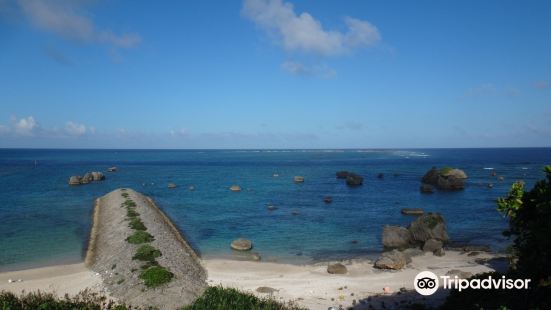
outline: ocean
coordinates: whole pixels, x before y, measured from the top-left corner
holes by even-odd
[[[544,175],[542,168],[551,161],[551,148],[504,148],[496,149],[333,150],[90,150],[0,149],[0,271],[81,261],[85,252],[90,226],[94,199],[120,187],[132,188],[154,199],[159,207],[170,217],[195,249],[205,258],[235,258],[229,246],[233,238],[244,237],[253,240],[254,249],[266,261],[298,263],[371,256],[381,250],[381,231],[385,224],[406,225],[415,218],[400,214],[400,208],[421,208],[428,212],[440,212],[446,220],[450,238],[455,243],[485,244],[500,252],[511,242],[501,235],[508,223],[496,210],[495,199],[505,195],[514,180],[524,180],[529,188]],[[433,166],[451,166],[463,169],[469,176],[465,190],[453,192],[438,192],[428,195],[419,193],[420,177]],[[78,186],[68,186],[70,175],[81,175],[89,171],[103,171],[106,176],[106,181]],[[363,186],[351,188],[334,176],[338,170],[353,171],[365,177]],[[300,185],[293,182],[294,175],[303,175],[306,181]],[[229,191],[230,185],[240,185],[243,191],[237,193]],[[324,203],[323,196],[333,196],[332,204]],[[110,166],[118,166],[116,173],[105,172]],[[166,188],[169,182],[179,185],[175,190]],[[503,182],[490,175],[492,171],[503,177]],[[266,210],[269,204],[278,208],[273,211]],[[488,188],[487,183],[494,183],[494,188]],[[379,173],[385,174],[383,179],[377,177]]]

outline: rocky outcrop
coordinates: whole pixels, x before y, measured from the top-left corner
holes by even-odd
[[[238,251],[247,251],[252,249],[252,243],[251,241],[247,239],[240,238],[231,242],[231,248]]]
[[[443,242],[439,240],[434,239],[430,239],[426,241],[425,242],[422,248],[424,252],[431,252],[433,253],[438,250],[441,250],[443,246]]]
[[[348,177],[349,173],[348,171],[340,171],[336,172],[336,178],[339,179],[346,179]]]
[[[336,264],[332,264],[328,265],[327,270],[328,273],[333,274],[346,274],[347,272],[347,267],[340,263],[334,263]]]
[[[430,194],[434,192],[434,190],[432,186],[428,184],[423,183],[420,187],[420,192],[426,194]]]
[[[464,171],[459,169],[446,167],[447,168],[438,169],[435,166],[424,175],[421,180],[423,184],[421,190],[423,193],[423,185],[431,185],[436,187],[441,190],[459,190],[464,189],[465,181],[468,177]]]
[[[116,172],[117,171],[117,167],[114,166],[109,168],[108,167],[107,172]]]
[[[241,191],[241,187],[237,185],[232,185],[229,189],[231,190],[229,191],[235,192],[239,192]]]
[[[363,184],[363,177],[360,176],[354,173],[349,173],[347,177],[346,178],[346,184],[351,187],[359,186]]]
[[[404,227],[398,226],[392,226],[388,225],[383,228],[382,241],[384,248],[406,248],[412,245],[413,240],[410,231]]]
[[[174,183],[168,183],[167,187],[170,189],[174,189],[177,188],[177,185]]]
[[[383,252],[377,260],[374,265],[377,268],[382,269],[386,269],[399,270],[407,265],[407,257],[401,252],[397,250],[391,250],[393,251]]]
[[[69,179],[68,184],[71,185],[79,185],[88,184],[95,181],[102,181],[106,178],[105,177],[102,172],[86,172],[83,177],[79,176],[71,176]]]
[[[401,211],[402,214],[406,215],[410,215],[419,216],[424,214],[424,211],[420,208],[402,208]]]
[[[302,176],[294,176],[293,180],[294,180],[295,183],[303,183],[304,181],[304,177]]]
[[[427,240],[431,239],[435,239],[446,243],[449,239],[446,228],[444,218],[438,213],[427,213],[419,217],[411,223],[408,229],[411,233],[414,241],[424,244]]]

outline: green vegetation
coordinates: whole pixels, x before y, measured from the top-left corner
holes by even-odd
[[[124,305],[118,305],[102,296],[88,291],[84,291],[73,297],[58,298],[50,293],[37,292],[29,293],[24,293],[20,295],[16,295],[10,292],[0,291],[0,309],[7,310],[39,309],[48,310],[64,310],[68,309],[89,310],[100,310],[104,309],[117,310],[124,310],[129,309]]]
[[[306,308],[301,308],[290,303],[286,304],[281,303],[269,298],[260,298],[248,293],[241,292],[233,288],[224,288],[220,286],[215,287],[210,287],[205,290],[204,294],[191,305],[183,308],[183,310],[199,310],[222,309],[236,309],[267,310],[302,310]]]
[[[125,192],[121,194],[122,197],[127,198],[129,197],[129,194]]]
[[[117,283],[118,284],[120,285],[121,284],[126,280],[122,278],[118,280]]]
[[[153,266],[141,272],[140,276],[139,274],[140,279],[144,280],[144,284],[148,287],[153,288],[169,282],[175,275],[169,271],[165,268],[160,266]]]
[[[513,239],[512,254],[512,266],[505,276],[512,279],[531,279],[530,286],[528,290],[478,290],[468,289],[461,292],[452,291],[442,309],[551,309],[551,166],[546,166],[544,170],[547,179],[537,182],[532,190],[525,191],[523,182],[517,182],[513,184],[507,197],[497,200],[498,210],[509,219],[509,229],[503,234]],[[502,274],[494,273],[490,273],[477,276],[479,278],[487,278],[490,274],[494,278],[500,278]]]
[[[133,257],[134,260],[149,261],[155,261],[155,258],[159,257],[163,254],[161,252],[152,246],[148,244],[146,244],[139,247],[136,253]]]
[[[139,244],[146,243],[150,242],[154,240],[154,237],[150,234],[144,231],[136,231],[135,233],[130,236],[126,239],[128,243],[135,244]]]
[[[123,204],[124,206],[129,207],[136,207],[136,203],[133,201],[129,199],[127,199]]]
[[[139,217],[135,217],[133,218],[132,218],[129,224],[129,227],[135,230],[142,231],[143,231],[147,230],[146,226],[143,223]]]
[[[135,211],[136,210],[132,208],[128,208],[127,211],[127,217],[131,219],[139,216],[140,215],[139,213]]]
[[[453,169],[452,167],[446,166],[447,167],[443,167],[440,171],[440,174],[444,176],[445,176],[450,173]]]

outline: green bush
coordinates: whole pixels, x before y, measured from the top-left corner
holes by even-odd
[[[149,261],[154,261],[155,259],[156,258],[161,256],[162,254],[161,252],[152,246],[147,244],[146,244],[139,247],[136,253],[133,257],[134,260]]]
[[[148,230],[147,229],[139,217],[135,217],[133,218],[132,218],[129,224],[129,227],[135,230],[142,231]]]
[[[292,304],[293,303],[284,304],[269,298],[259,298],[249,293],[244,293],[232,288],[224,288],[220,286],[207,288],[201,297],[195,301],[192,305],[182,308],[185,310],[200,310],[223,309],[240,309],[263,310],[301,310],[305,309]]]
[[[139,213],[135,211],[136,210],[132,208],[128,208],[127,211],[127,217],[131,219],[139,216],[140,215]]]
[[[139,276],[143,281],[144,279],[144,284],[148,287],[156,287],[166,283],[170,282],[175,275],[169,271],[165,268],[160,266],[153,266],[141,272]]]
[[[135,244],[139,244],[146,243],[150,242],[154,240],[154,237],[150,234],[144,231],[137,230],[134,234],[133,234],[126,239],[128,243]]]
[[[122,204],[125,205],[127,207],[136,207],[136,203],[133,201],[129,199],[128,199]]]
[[[73,297],[59,298],[50,293],[44,293],[39,291],[30,293],[24,293],[20,295],[16,295],[10,292],[0,291],[0,309],[7,310],[39,309],[50,310],[64,310],[68,309],[89,310],[99,310],[103,309],[120,310],[125,310],[128,308],[124,305],[118,305],[102,296],[85,290]]]

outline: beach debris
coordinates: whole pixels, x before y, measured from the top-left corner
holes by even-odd
[[[168,183],[167,187],[170,189],[174,189],[177,188],[177,185],[174,183]]]
[[[328,204],[333,202],[333,198],[330,196],[326,196],[323,198],[324,202]]]
[[[250,240],[242,238],[238,238],[238,239],[232,241],[230,246],[231,246],[232,249],[239,251],[247,251],[252,249],[252,243]]]
[[[407,228],[400,226],[395,226],[387,225],[383,227],[382,239],[382,243],[385,248],[406,248],[412,245],[413,239],[411,233]]]
[[[407,215],[415,215],[415,216],[419,215],[423,215],[424,213],[424,211],[420,208],[402,208],[401,211],[402,214]]]
[[[109,168],[108,167],[107,172],[115,172],[119,169],[115,166]]]
[[[420,187],[420,192],[426,194],[430,194],[434,193],[434,190],[432,186],[428,184],[423,183]]]
[[[401,252],[395,249],[387,252],[383,252],[377,260],[374,265],[377,268],[382,269],[386,269],[399,270],[406,266],[407,262],[406,256]]]
[[[8,278],[8,283],[13,283],[14,281],[10,278],[9,280]]]
[[[386,294],[391,294],[392,291],[390,287],[384,287],[383,289],[383,293]]]
[[[295,183],[303,183],[304,181],[304,176],[294,176],[294,178],[293,179]]]
[[[347,272],[347,267],[340,263],[336,263],[334,264],[329,264],[327,268],[327,272],[331,274],[346,274]]]
[[[256,292],[260,293],[273,294],[274,292],[278,292],[279,290],[269,287],[263,286],[256,288]]]
[[[259,253],[255,252],[251,253],[251,259],[254,261],[261,261],[261,257]]]
[[[422,248],[424,252],[433,252],[433,253],[438,250],[442,249],[443,245],[442,241],[435,239],[428,239],[424,244]]]
[[[241,187],[238,185],[232,185],[229,189],[231,190],[229,191],[235,192],[239,192],[241,191]]]
[[[351,187],[359,186],[363,184],[363,177],[354,173],[349,173],[346,179],[346,184]]]

